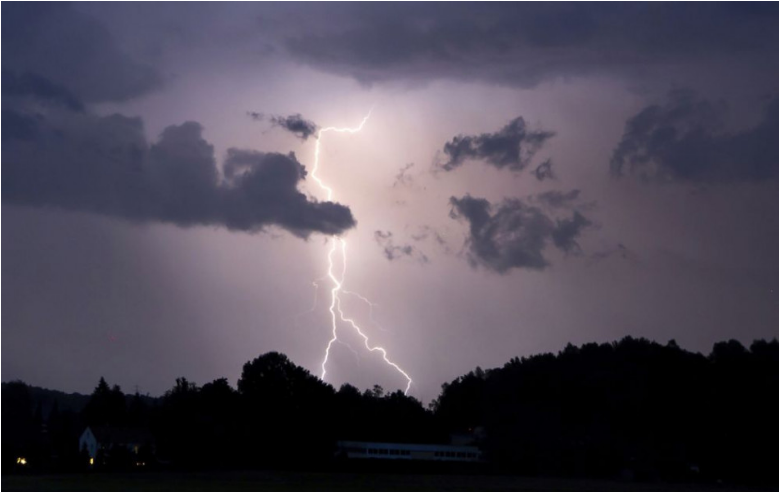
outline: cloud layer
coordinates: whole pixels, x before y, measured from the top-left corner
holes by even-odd
[[[90,17],[76,10],[69,3],[16,3],[3,6],[2,28],[3,34],[3,70],[18,74],[31,74],[24,77],[53,81],[80,100],[87,102],[124,101],[147,93],[162,86],[163,78],[155,69],[134,60],[121,50],[108,30]]]
[[[555,4],[520,3],[510,4],[478,3],[362,6],[344,5],[329,9],[330,23],[312,25],[306,32],[289,35],[284,43],[287,52],[297,60],[333,73],[350,76],[366,84],[399,80],[427,81],[437,79],[456,79],[530,88],[548,80],[586,75],[619,76],[641,80],[656,72],[674,73],[680,68],[692,66],[720,56],[734,67],[777,68],[777,9],[775,5],[744,4],[676,5],[640,3],[585,4],[568,2]]]

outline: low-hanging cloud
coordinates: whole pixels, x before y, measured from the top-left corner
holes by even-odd
[[[722,118],[719,106],[709,101],[698,99],[692,91],[678,90],[670,93],[665,104],[648,106],[627,121],[624,134],[614,151],[610,165],[611,174],[615,176],[634,175],[646,180],[660,182],[716,183],[759,181],[778,178],[778,147],[779,127],[777,98],[767,105],[761,122],[748,130],[736,132],[726,132],[721,129]]]
[[[452,209],[449,215],[454,219],[465,219],[469,225],[469,233],[466,239],[469,263],[474,267],[480,266],[502,274],[514,268],[542,270],[551,264],[545,256],[545,250],[550,243],[566,254],[579,254],[581,250],[577,241],[584,229],[593,224],[579,212],[574,211],[571,218],[553,220],[539,208],[518,199],[507,198],[498,204],[491,204],[488,200],[467,195],[461,198],[451,197],[450,202]]]
[[[458,135],[449,142],[445,144],[443,150],[448,159],[442,168],[449,171],[461,166],[466,160],[475,160],[482,161],[499,169],[508,169],[514,171],[520,171],[526,168],[532,159],[548,139],[554,136],[553,132],[549,131],[529,129],[523,117],[520,116],[514,119],[497,132],[493,133],[484,133],[472,136]]]
[[[240,231],[255,232],[275,225],[303,238],[312,233],[338,234],[354,226],[355,221],[349,208],[338,203],[313,201],[297,189],[307,172],[294,154],[266,153],[250,150],[228,149],[222,177],[217,167],[213,147],[202,136],[202,126],[195,121],[167,127],[155,142],[148,143],[144,135],[142,120],[117,114],[106,116],[55,108],[45,113],[28,110],[21,101],[9,102],[4,99],[2,137],[3,159],[2,199],[4,203],[90,212],[142,222],[163,222],[181,226],[212,225]],[[18,123],[24,124],[20,133]]]
[[[284,129],[304,141],[316,134],[318,127],[315,123],[302,117],[302,115],[297,113],[286,117],[277,115],[269,116],[269,120],[273,125]]]

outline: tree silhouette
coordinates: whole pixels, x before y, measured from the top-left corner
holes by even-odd
[[[82,416],[84,422],[88,425],[98,426],[109,425],[117,426],[125,424],[127,419],[126,398],[119,386],[110,387],[103,377],[101,377],[88,402],[83,411]]]
[[[3,466],[13,466],[17,457],[35,458],[36,465],[44,465],[43,458],[55,458],[60,468],[78,468],[80,462],[75,440],[86,425],[150,426],[157,444],[132,457],[125,451],[111,451],[107,458],[127,464],[131,458],[157,459],[177,467],[322,468],[331,464],[336,440],[412,443],[446,443],[451,433],[473,434],[495,472],[535,475],[726,482],[767,488],[777,483],[778,465],[776,430],[778,418],[778,341],[754,341],[749,350],[735,340],[716,343],[708,356],[682,350],[673,340],[663,345],[644,339],[627,337],[613,343],[568,345],[561,352],[514,358],[501,367],[485,370],[478,368],[443,385],[441,393],[426,410],[418,400],[399,391],[387,393],[378,385],[363,392],[348,383],[336,390],[278,352],[266,353],[245,364],[235,390],[224,377],[200,386],[181,376],[171,389],[157,402],[136,394],[130,398],[101,378],[81,413],[63,412],[55,402],[46,419],[41,402],[33,402],[28,386],[19,382],[3,384]],[[50,442],[41,441],[44,422]]]

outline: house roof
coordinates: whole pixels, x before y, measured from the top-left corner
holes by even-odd
[[[154,442],[154,437],[147,428],[131,427],[101,426],[88,426],[99,443],[104,444],[141,444]]]

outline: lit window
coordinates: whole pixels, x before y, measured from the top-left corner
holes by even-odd
[[[90,465],[94,465],[94,458],[90,457],[89,459],[89,463]]]

